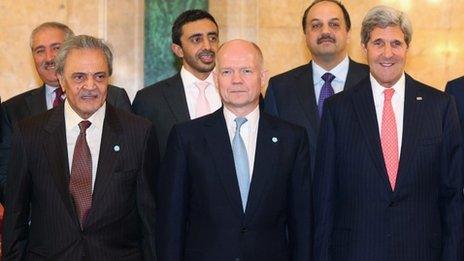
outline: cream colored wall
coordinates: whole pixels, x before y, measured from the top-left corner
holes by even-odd
[[[113,46],[115,55],[113,83],[126,88],[130,97],[133,98],[137,90],[143,87],[143,0],[34,0],[0,0],[0,8],[2,15],[0,21],[0,96],[5,100],[15,95],[38,86],[40,82],[36,74],[29,48],[29,36],[32,29],[42,22],[54,20],[68,24],[77,34],[91,34],[108,40]],[[464,49],[461,44],[464,40],[464,2],[460,0],[381,0],[345,0],[344,2],[351,15],[353,27],[350,49],[350,55],[356,60],[365,62],[359,43],[359,26],[367,10],[377,4],[385,4],[394,6],[407,12],[412,20],[414,31],[413,40],[408,59],[407,71],[419,80],[442,89],[448,80],[464,74]],[[272,76],[308,62],[310,56],[306,48],[300,23],[303,11],[312,1],[293,0],[209,0],[210,12],[218,19],[221,41],[236,38],[244,38],[254,41],[260,45],[264,53],[266,65]]]
[[[0,9],[2,13],[0,21],[0,95],[3,101],[15,95],[38,86],[41,82],[36,73],[31,55],[29,44],[29,36],[34,27],[46,21],[57,21],[67,24],[77,34],[89,34],[105,39],[113,46],[114,57],[114,73],[110,82],[126,89],[130,97],[134,97],[137,90],[143,87],[143,6],[144,0],[97,0],[93,1],[83,0],[0,0]]]
[[[438,88],[443,89],[447,81],[464,74],[464,49],[462,45],[464,38],[464,1],[460,0],[355,0],[344,0],[343,2],[349,11],[352,22],[350,49],[350,56],[358,61],[365,62],[365,58],[362,52],[359,35],[361,22],[367,11],[375,5],[382,4],[395,7],[408,13],[413,25],[413,38],[408,57],[406,71],[419,80]],[[269,70],[271,76],[288,70],[309,61],[310,55],[306,47],[301,26],[301,19],[304,11],[312,1],[294,0],[209,0],[210,11],[217,19],[220,26],[220,37],[222,42],[233,38],[244,38],[254,41],[262,48],[266,66]]]

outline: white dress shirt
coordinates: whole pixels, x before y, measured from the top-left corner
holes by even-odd
[[[259,119],[260,115],[259,106],[257,106],[253,111],[244,117],[248,120],[241,126],[240,130],[240,134],[244,142],[247,152],[249,166],[250,180],[252,178],[255,156],[257,136],[258,131]],[[236,125],[235,118],[238,117],[224,106],[224,115],[231,144],[233,143],[233,139],[235,135]]]
[[[403,128],[404,105],[405,93],[405,77],[404,72],[401,77],[392,87],[395,91],[392,97],[392,105],[395,116],[396,126],[397,126],[398,144],[398,154],[400,158],[402,140]],[[382,118],[384,102],[384,92],[383,92],[386,88],[380,85],[371,74],[370,77],[376,113],[379,132],[380,137],[381,135],[381,130]]]
[[[92,192],[93,190],[97,171],[100,148],[104,119],[105,119],[106,105],[106,101],[92,116],[86,119],[92,123],[86,131],[86,137],[89,148],[91,153],[92,163]],[[73,110],[69,104],[68,100],[66,98],[65,102],[64,109],[66,132],[67,148],[68,154],[69,172],[71,173],[72,164],[74,152],[76,141],[80,132],[79,123],[84,120]]]
[[[202,81],[194,76],[194,75],[183,67],[182,66],[180,73],[181,78],[183,83],[188,108],[191,120],[196,118],[196,110],[197,100],[199,93],[199,89],[195,85],[196,82]],[[217,89],[215,86],[212,73],[204,81],[209,83],[208,87],[205,90],[205,95],[207,99],[211,109],[211,113],[215,111],[221,107],[222,103]]]
[[[48,86],[50,85],[45,84],[45,94],[47,110],[51,110],[49,109],[53,108],[53,102],[55,99],[56,94],[55,91],[58,87]],[[64,94],[63,95],[64,97]]]
[[[312,62],[313,78],[314,87],[316,99],[316,103],[318,103],[320,94],[322,87],[325,82],[321,77],[328,72],[335,76],[335,79],[331,82],[332,88],[333,86],[334,93],[340,93],[344,88],[349,67],[349,59],[347,55],[340,63],[331,70],[327,71],[315,63],[314,61]]]

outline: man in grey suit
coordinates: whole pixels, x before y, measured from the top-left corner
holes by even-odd
[[[311,158],[312,166],[314,167],[317,134],[324,101],[328,96],[354,86],[369,74],[367,65],[357,63],[350,59],[347,54],[351,24],[349,15],[346,9],[338,0],[316,0],[305,10],[302,21],[303,30],[312,59],[309,63],[273,77],[270,79],[265,99],[265,110],[270,113],[297,125],[304,126],[307,130],[310,143]]]
[[[36,69],[39,76],[44,84],[40,87],[20,94],[2,103],[4,114],[2,121],[2,142],[0,145],[0,201],[2,201],[3,187],[6,180],[6,174],[11,138],[11,132],[15,123],[25,118],[42,113],[60,104],[65,97],[65,95],[59,85],[55,70],[55,64],[54,60],[63,42],[74,35],[71,29],[66,25],[56,22],[47,22],[40,25],[33,30],[30,37],[30,45]],[[110,85],[108,89],[107,101],[114,106],[125,110],[130,111],[130,101],[124,89]]]
[[[60,84],[66,91],[67,97],[64,103],[42,114],[30,117],[16,124],[12,142],[12,152],[5,192],[5,218],[3,238],[3,260],[141,260],[155,260],[154,234],[155,214],[155,180],[159,159],[156,134],[150,122],[113,106],[106,101],[109,78],[112,72],[112,54],[109,48],[102,40],[81,34],[66,40],[57,56],[56,68]]]
[[[158,82],[139,91],[136,96],[132,105],[133,112],[152,121],[157,129],[161,155],[164,154],[169,133],[174,124],[187,121],[215,111],[220,108],[222,104],[211,73],[215,66],[215,56],[218,46],[218,27],[214,18],[204,10],[188,10],[178,16],[172,27],[172,50],[182,61],[182,67],[179,73],[170,78]]]

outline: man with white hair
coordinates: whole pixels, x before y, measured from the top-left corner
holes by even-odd
[[[404,72],[406,57],[410,45],[412,33],[411,24],[405,13],[386,6],[378,6],[369,11],[363,21],[361,32],[362,45],[370,68],[370,75],[353,89],[334,96],[326,102],[318,142],[325,145],[320,148],[316,160],[314,183],[315,233],[314,243],[315,260],[321,261],[414,260],[428,261],[463,260],[464,245],[462,177],[462,146],[458,116],[454,100],[447,94],[418,82]]]

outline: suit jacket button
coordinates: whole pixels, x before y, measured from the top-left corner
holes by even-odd
[[[395,202],[393,201],[391,201],[388,206],[390,207],[394,207],[395,206]]]
[[[241,234],[246,234],[244,233],[248,232],[247,228],[243,227],[242,229],[241,227]]]

